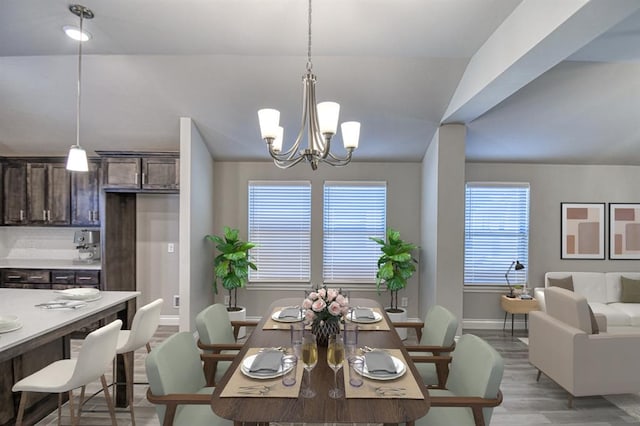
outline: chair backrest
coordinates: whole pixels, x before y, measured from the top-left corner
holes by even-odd
[[[420,341],[420,345],[437,346],[442,346],[446,347],[450,346],[454,343],[454,339],[458,326],[458,320],[456,316],[447,309],[439,305],[435,305],[430,308],[425,317],[422,337]]]
[[[136,350],[149,342],[156,331],[158,327],[160,318],[160,312],[162,307],[163,299],[160,298],[140,308],[135,314],[127,341],[122,347],[118,348],[118,353],[125,353]]]
[[[115,355],[118,335],[122,325],[122,320],[116,320],[88,334],[84,340],[80,349],[74,371],[69,381],[70,388],[80,387],[96,380],[104,374]]]
[[[177,393],[195,393],[207,386],[200,357],[193,335],[189,332],[180,332],[169,337],[151,351],[145,361],[146,371],[151,392],[156,396],[160,396]],[[156,409],[161,425],[164,421],[165,405],[157,405]]]
[[[452,355],[453,357],[447,382],[447,388],[457,396],[481,397],[493,399],[497,397],[504,370],[504,362],[502,358],[494,348],[482,339],[474,335],[466,334],[460,338]],[[483,414],[486,425],[490,424],[493,408],[483,408]]]
[[[592,333],[592,328],[591,321],[587,299],[583,296],[571,291],[562,288],[554,287],[545,288],[545,295],[546,311],[548,315],[558,320],[581,330],[588,334]]]
[[[229,315],[225,305],[221,304],[213,304],[202,311],[197,315],[195,320],[196,324],[196,329],[203,344],[226,344],[235,343]]]

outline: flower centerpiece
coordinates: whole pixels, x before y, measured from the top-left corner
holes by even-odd
[[[342,318],[348,311],[347,299],[338,290],[330,288],[319,288],[312,292],[303,300],[302,307],[306,310],[305,317],[307,321],[311,322],[311,331],[316,337],[317,345],[327,346],[330,335],[340,333],[340,322]]]

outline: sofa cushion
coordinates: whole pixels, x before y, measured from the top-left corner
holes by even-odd
[[[623,275],[621,278],[621,296],[620,301],[624,303],[640,303],[640,280],[634,279],[629,278]]]
[[[614,326],[631,326],[631,317],[616,305],[625,305],[621,303],[606,304],[602,303],[590,303],[593,313],[605,315],[607,319],[607,328]]]
[[[579,294],[585,297],[589,303],[599,302],[600,303],[606,303],[607,299],[605,273],[603,272],[547,272],[545,275],[545,286],[548,287],[550,278],[564,278],[568,276],[572,276],[574,291]]]
[[[551,287],[558,287],[563,288],[567,290],[574,291],[573,282],[572,276],[570,274],[569,276],[562,278],[553,278],[549,277],[548,280],[548,286]]]
[[[640,326],[640,303],[624,303],[618,302],[607,305],[612,309],[614,309],[622,315],[627,316],[627,323],[624,325],[636,326]],[[608,322],[610,323],[610,318],[608,318]]]
[[[621,279],[622,276],[636,280],[640,280],[640,273],[636,272],[607,272],[605,274],[607,303],[620,302],[622,290]]]

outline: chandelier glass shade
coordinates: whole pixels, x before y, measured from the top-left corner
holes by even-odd
[[[78,68],[77,91],[76,131],[76,143],[70,147],[69,153],[67,159],[66,169],[71,171],[88,172],[88,164],[86,152],[80,145],[80,124],[81,102],[81,88],[82,66],[82,39],[78,39]],[[81,5],[72,5],[68,7],[72,13],[80,18],[79,34],[83,34],[83,23],[84,19],[91,19],[95,16],[91,10]]]
[[[339,117],[340,105],[335,102],[326,102],[316,103],[315,85],[316,77],[312,72],[311,49],[311,0],[309,0],[308,17],[308,57],[305,74],[302,79],[303,85],[303,108],[301,118],[300,129],[292,146],[285,150],[283,146],[284,136],[284,129],[279,125],[280,113],[277,109],[260,109],[258,112],[261,136],[267,144],[269,153],[277,167],[286,169],[304,161],[310,164],[312,169],[316,170],[319,163],[324,163],[334,166],[344,166],[350,163],[353,151],[358,147],[360,128],[360,123],[354,121],[341,123],[342,137],[346,155],[339,156],[331,152],[331,140],[337,132]],[[307,147],[301,149],[301,144],[306,133]]]

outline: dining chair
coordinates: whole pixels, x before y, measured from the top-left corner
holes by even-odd
[[[86,385],[100,378],[111,417],[112,426],[116,426],[115,410],[109,393],[105,375],[105,371],[115,356],[116,345],[119,331],[122,325],[122,320],[116,320],[90,333],[86,337],[79,352],[77,359],[65,359],[56,361],[15,383],[12,389],[15,392],[22,392],[20,400],[16,425],[22,425],[27,396],[27,392],[58,393],[58,425],[60,424],[61,416],[62,393],[69,392],[69,407],[71,424],[75,426],[80,416],[80,409],[76,418],[75,414],[73,394],[74,389],[81,388],[80,402],[79,407],[83,404]]]
[[[422,357],[438,356],[452,352],[455,348],[456,344],[454,339],[458,326],[458,319],[452,312],[440,305],[435,305],[430,308],[425,316],[424,325],[418,345],[406,345],[405,347],[410,353],[411,358],[416,362]],[[425,384],[430,387],[436,387],[443,388],[446,382],[449,368],[447,360],[442,360],[432,363],[416,363],[417,368]]]
[[[221,418],[214,414],[211,408],[211,396],[215,388],[207,386],[201,359],[207,357],[206,353],[201,356],[194,341],[193,335],[189,332],[181,332],[172,335],[152,350],[145,360],[146,371],[149,383],[147,398],[151,403],[156,404],[156,410],[160,423],[165,426],[221,425],[231,425],[232,422]]]
[[[220,380],[243,345],[236,341],[239,328],[243,326],[254,327],[257,325],[258,321],[231,321],[225,305],[221,304],[213,304],[202,311],[197,315],[195,320],[197,332],[199,336],[198,347],[204,351],[216,355],[211,362],[206,365],[205,372],[208,386],[214,386]]]
[[[456,348],[451,357],[440,356],[432,358],[449,358],[451,363],[450,372],[447,380],[445,389],[429,389],[431,407],[425,416],[415,422],[417,426],[467,426],[471,425],[482,426],[489,424],[494,406],[502,404],[502,393],[499,388],[503,376],[504,362],[502,358],[494,348],[481,338],[470,334],[464,334],[459,340]]]

